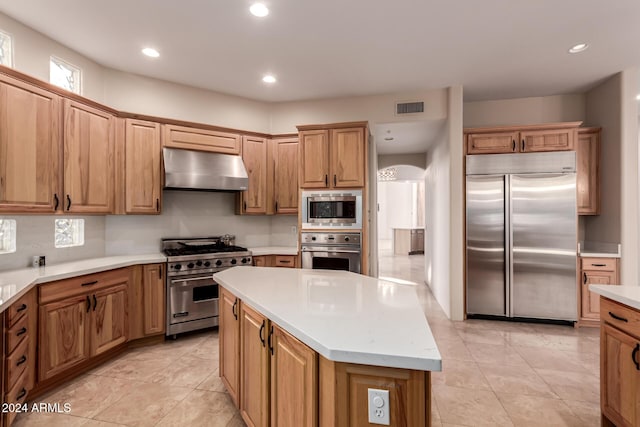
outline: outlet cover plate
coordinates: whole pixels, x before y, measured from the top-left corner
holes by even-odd
[[[386,425],[390,425],[390,410],[389,391],[369,388],[368,391],[368,420],[370,424]]]

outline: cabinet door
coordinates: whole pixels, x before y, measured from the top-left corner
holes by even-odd
[[[64,145],[64,208],[66,212],[79,213],[112,213],[114,204],[114,176],[115,118],[112,114],[69,100],[65,100]]]
[[[247,137],[243,137],[242,158],[248,173],[249,178],[248,189],[242,192],[242,213],[267,214],[267,140],[263,138]]]
[[[239,407],[240,385],[240,323],[239,319],[240,307],[240,300],[224,288],[220,287],[220,291],[219,332],[219,374],[231,398],[237,407]]]
[[[263,316],[243,303],[240,310],[241,316],[241,344],[240,353],[241,357],[240,410],[242,417],[249,427],[265,427],[269,425],[269,350],[267,346],[267,336],[269,332],[269,321]]]
[[[566,151],[570,151],[574,149],[574,136],[577,129],[553,129],[547,130],[524,131],[520,132],[520,151],[524,152]]]
[[[317,353],[307,346],[275,325],[274,324],[271,340],[273,351],[271,358],[271,426],[278,427],[317,426],[318,401],[318,388],[317,375],[318,367]]]
[[[635,362],[640,360],[640,356],[637,349],[640,344],[639,340],[605,323],[601,331],[601,405],[603,413],[610,420],[620,427],[640,426],[640,373]]]
[[[582,275],[582,293],[581,297],[582,311],[582,318],[600,319],[599,295],[589,291],[589,284],[604,284],[608,285],[617,284],[616,273],[612,271],[597,271],[583,270]]]
[[[127,119],[125,134],[125,175],[126,213],[159,214],[162,190],[161,157],[160,124],[146,121]]]
[[[329,132],[326,130],[315,130],[313,131],[303,131],[299,133],[299,163],[299,182],[301,188],[329,188]]]
[[[600,147],[599,136],[600,132],[599,129],[586,132],[579,131],[578,134],[576,150],[576,164],[577,172],[576,176],[577,196],[577,207],[579,215],[595,215],[599,214],[600,203],[599,198],[599,163]]]
[[[331,164],[330,177],[331,183],[335,188],[346,187],[363,187],[365,180],[365,139],[364,128],[347,128],[345,129],[333,129],[331,132],[330,146]]]
[[[164,139],[163,143],[165,147],[179,148],[202,151],[218,152],[228,154],[240,154],[241,139],[239,134],[223,132],[213,130],[173,125],[164,125]]]
[[[96,356],[117,346],[127,341],[127,317],[126,313],[127,301],[127,285],[120,285],[97,292],[91,295],[93,305],[92,307],[90,332],[91,338],[91,355]]]
[[[518,152],[519,150],[518,137],[518,132],[496,132],[494,133],[468,134],[466,142],[467,154],[496,154]]]
[[[58,96],[11,78],[2,76],[0,83],[0,212],[54,213],[61,200],[59,173],[61,147],[60,128],[60,101]]]
[[[297,138],[296,139],[280,140],[272,140],[274,163],[274,190],[275,214],[296,214],[298,211],[298,152],[299,146]]]
[[[90,349],[87,323],[91,307],[91,302],[88,295],[83,295],[40,306],[39,371],[39,380],[45,380],[72,367],[88,358]]]
[[[145,336],[160,334],[165,332],[165,325],[166,321],[165,316],[166,309],[164,271],[164,264],[151,264],[143,266],[143,277],[144,331]]]

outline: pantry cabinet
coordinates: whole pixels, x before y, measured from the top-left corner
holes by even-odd
[[[39,304],[39,320],[40,324],[39,345],[39,381],[46,380],[65,372],[82,362],[127,342],[128,329],[127,318],[127,292],[129,277],[129,269],[119,269],[40,285]]]
[[[577,172],[576,176],[577,198],[578,215],[598,215],[600,211],[600,193],[599,189],[600,171],[599,163],[600,153],[600,128],[578,128],[576,151],[576,164]]]
[[[50,92],[0,73],[0,212],[54,213],[62,201],[60,173],[61,152],[61,104],[60,97]]]
[[[70,213],[114,213],[114,177],[115,127],[116,117],[112,114],[70,99],[64,99],[64,198],[63,202],[64,211]]]
[[[329,128],[330,125],[323,126],[319,129],[314,129],[314,126],[299,126],[300,154],[300,162],[299,175],[301,188],[355,188],[364,187],[366,179],[366,170],[365,166],[367,145],[367,132],[366,123],[354,123],[350,126]]]
[[[127,214],[160,214],[161,210],[162,184],[162,167],[160,129],[160,123],[130,119],[125,119],[125,210]]]
[[[237,297],[222,287],[220,287],[220,307],[219,330],[219,374],[224,385],[229,395],[236,406],[240,407],[240,316],[241,302]]]
[[[269,427],[269,348],[266,343],[270,328],[270,324],[266,317],[252,309],[246,304],[242,304],[240,310],[240,337],[241,341],[240,352],[240,412],[243,419],[248,426],[257,427]]]

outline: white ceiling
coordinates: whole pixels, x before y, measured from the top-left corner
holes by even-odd
[[[390,123],[374,124],[372,131],[377,150],[377,155],[392,154],[399,154],[422,153],[427,152],[436,139],[442,136],[446,120],[434,120],[413,122],[397,123]],[[385,138],[394,138],[391,141],[385,140]]]
[[[463,84],[465,100],[495,99],[581,92],[613,73],[640,63],[638,44],[640,40],[640,0],[597,1],[591,0],[394,0],[265,0],[272,11],[268,17],[260,20],[248,14],[249,0],[121,0],[99,1],[73,0],[0,0],[0,11],[108,67],[263,101],[281,101],[423,90]],[[141,55],[140,48],[151,45],[161,52],[161,58],[152,60]],[[590,43],[590,48],[582,54],[570,55],[566,49],[579,42]],[[265,72],[273,72],[280,81],[268,88],[259,80]]]

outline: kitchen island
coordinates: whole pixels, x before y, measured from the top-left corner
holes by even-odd
[[[248,425],[327,426],[368,425],[370,400],[374,417],[379,421],[389,418],[389,425],[430,426],[430,371],[441,371],[441,357],[417,297],[414,286],[397,284],[353,273],[338,271],[249,267],[236,267],[213,275],[221,287],[220,308],[220,373],[222,380]]]

